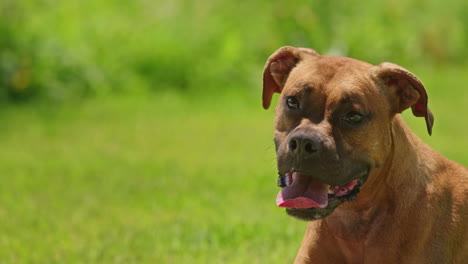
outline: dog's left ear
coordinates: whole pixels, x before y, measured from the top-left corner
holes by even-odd
[[[429,135],[432,135],[432,128],[434,121],[433,115],[428,107],[428,96],[424,86],[420,80],[412,73],[400,66],[392,63],[385,62],[373,68],[373,77],[378,85],[386,87],[391,99],[394,103],[395,108],[394,110],[399,113],[408,108],[411,107],[413,114],[418,117],[425,117],[426,124]]]
[[[272,97],[274,93],[281,93],[281,92],[292,69],[304,58],[310,56],[318,56],[319,54],[314,50],[306,48],[298,48],[289,46],[285,46],[274,52],[269,58],[264,68],[263,75],[263,90],[262,101],[264,109],[268,109],[270,105]]]

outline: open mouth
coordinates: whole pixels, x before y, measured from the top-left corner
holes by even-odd
[[[276,202],[279,207],[284,207],[290,209],[310,209],[314,208],[319,209],[331,209],[330,212],[340,204],[344,202],[356,199],[358,192],[359,194],[360,186],[365,182],[368,171],[366,170],[357,175],[357,177],[349,182],[341,186],[333,186],[329,185],[300,172],[288,172],[284,175],[280,175],[278,179],[278,186],[283,188],[277,195]]]

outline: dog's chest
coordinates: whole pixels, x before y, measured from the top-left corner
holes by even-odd
[[[374,251],[377,246],[375,238],[380,233],[386,233],[381,231],[385,228],[385,214],[377,214],[374,212],[360,212],[338,210],[325,219],[325,223],[327,227],[327,233],[331,234],[336,242],[338,249],[347,261],[347,263],[365,263],[365,256]],[[383,238],[378,240],[382,241],[386,239]]]

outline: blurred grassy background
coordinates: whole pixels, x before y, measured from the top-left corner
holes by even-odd
[[[305,224],[288,217],[274,205],[276,179],[272,130],[273,110],[264,111],[260,104],[262,68],[267,57],[278,48],[285,45],[311,47],[323,54],[345,55],[374,63],[391,61],[406,67],[422,79],[428,90],[431,108],[436,118],[433,137],[426,136],[423,120],[404,114],[411,127],[429,144],[446,156],[466,165],[468,160],[467,122],[463,117],[468,105],[468,72],[467,57],[468,1],[402,1],[325,1],[212,1],[87,0],[77,1],[3,0],[0,4],[0,162],[0,263],[291,263],[300,243]]]
[[[89,1],[65,1],[31,0],[27,1],[3,0],[0,5],[0,84],[2,88],[2,101],[14,98],[37,97],[58,100],[124,91],[129,92],[159,91],[164,90],[219,92],[223,90],[258,93],[258,69],[272,52],[282,45],[289,45],[312,47],[323,53],[345,55],[374,63],[385,61],[394,61],[414,69],[419,66],[430,67],[445,65],[458,67],[467,63],[467,48],[468,4],[463,1],[448,0],[442,5],[437,0],[397,1],[370,1],[364,5],[359,1],[293,1],[251,1],[247,2],[206,0],[201,3],[186,0],[160,1],[139,0],[135,1],[109,0]]]

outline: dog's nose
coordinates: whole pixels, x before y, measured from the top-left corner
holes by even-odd
[[[304,158],[315,155],[319,154],[321,152],[322,146],[321,140],[316,137],[312,136],[305,135],[301,133],[302,134],[295,135],[290,138],[288,144],[289,152],[294,155]]]

